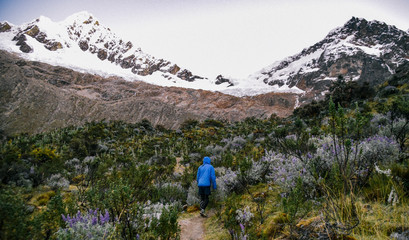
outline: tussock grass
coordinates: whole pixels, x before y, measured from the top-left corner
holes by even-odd
[[[400,203],[393,206],[382,201],[369,201],[362,197],[360,197],[355,204],[359,221],[358,225],[352,232],[348,239],[368,240],[379,239],[390,239],[390,235],[395,232],[400,233],[409,230],[409,205],[407,199],[400,199]],[[259,221],[259,216],[256,211],[256,205],[252,200],[248,192],[238,195],[233,195],[229,197],[241,206],[250,206],[251,211],[255,214],[253,221],[252,227],[259,239],[284,239],[291,236],[291,228],[288,221],[288,216],[283,212],[280,200],[278,188],[267,184],[260,184],[249,188],[251,194],[256,195],[262,192],[268,192],[267,203],[264,210],[265,220],[261,225]],[[206,220],[205,226],[206,230],[206,234],[205,239],[229,239],[231,238],[227,230],[223,226],[223,203],[221,203],[220,210],[217,210],[215,215]],[[325,223],[322,214],[322,204],[317,203],[305,217],[297,220],[294,226],[298,229],[307,227],[316,231],[325,232]]]
[[[223,227],[223,223],[222,225],[220,217],[217,213],[209,218],[205,221],[205,240],[227,239],[231,238],[229,232],[224,228]]]
[[[367,239],[390,239],[391,233],[396,232],[401,232],[409,230],[409,207],[406,201],[402,203],[395,206],[388,205],[378,202],[364,203],[362,200],[357,203],[358,207],[358,213],[360,221],[359,225],[354,231],[352,235],[358,239],[366,240]]]

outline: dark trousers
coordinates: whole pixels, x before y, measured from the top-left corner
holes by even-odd
[[[210,185],[209,187],[200,187],[199,185],[199,194],[201,199],[200,204],[200,208],[204,210],[207,206],[209,202],[210,189]]]

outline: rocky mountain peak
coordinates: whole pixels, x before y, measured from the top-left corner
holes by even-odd
[[[313,99],[319,99],[323,97],[323,93],[327,90],[331,82],[336,80],[339,74],[349,81],[367,82],[373,85],[378,84],[392,74],[398,66],[409,59],[409,34],[397,28],[378,21],[368,21],[364,19],[353,17],[342,26],[330,31],[328,35],[321,41],[310,47],[306,48],[300,53],[286,58],[273,64],[250,76],[253,81],[261,81],[268,85],[293,88],[296,87],[304,91],[303,95],[300,99],[300,103]]]
[[[67,24],[83,24],[81,23],[87,24],[98,21],[98,19],[96,19],[94,15],[86,11],[83,11],[73,14],[65,19],[64,22]]]
[[[67,55],[69,66],[78,65],[74,59],[82,55],[87,58],[91,54],[95,57],[96,61],[91,65],[101,65],[97,61],[106,61],[117,67],[127,70],[131,75],[146,76],[155,75],[155,80],[176,82],[178,81],[194,82],[205,78],[192,74],[192,72],[166,60],[157,58],[144,52],[130,41],[124,40],[111,31],[110,29],[102,24],[90,12],[84,11],[71,15],[61,22],[54,22],[49,18],[42,16],[29,23],[19,26],[13,27],[6,23],[1,23],[0,28],[0,32],[12,31],[13,35],[9,37],[22,53],[35,55],[35,59],[56,59],[56,61],[60,61],[62,55]],[[41,49],[41,45],[51,52],[45,52]],[[79,54],[78,49],[87,54]],[[101,68],[106,68],[107,64],[103,63],[104,67]],[[116,72],[123,72],[120,68]],[[52,53],[58,51],[56,54]]]
[[[356,41],[361,44],[371,45],[382,44],[388,44],[394,42],[398,39],[407,37],[405,32],[399,29],[394,26],[388,25],[386,23],[374,20],[372,21],[367,21],[366,19],[353,17],[343,25],[345,26],[337,28],[330,32],[326,38],[334,39],[334,37],[340,39],[344,39],[349,36],[353,36],[352,40]]]

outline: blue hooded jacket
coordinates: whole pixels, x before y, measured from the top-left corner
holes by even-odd
[[[208,187],[212,185],[214,190],[215,189],[217,188],[216,183],[216,179],[214,167],[210,164],[211,160],[209,157],[204,157],[203,162],[203,164],[198,168],[197,177],[198,186],[201,187]]]

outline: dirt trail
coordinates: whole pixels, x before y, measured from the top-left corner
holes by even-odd
[[[194,213],[191,217],[180,220],[179,219],[179,224],[181,228],[181,240],[204,240],[206,235],[205,223],[207,219],[208,219],[215,215],[215,211],[214,209],[210,209],[205,213],[209,216],[206,218],[201,217],[198,211]]]
[[[181,228],[181,240],[203,240],[205,235],[204,230],[205,230],[204,225],[204,223],[206,219],[202,217],[197,213],[197,215],[193,217],[185,219],[179,221],[179,224]]]

